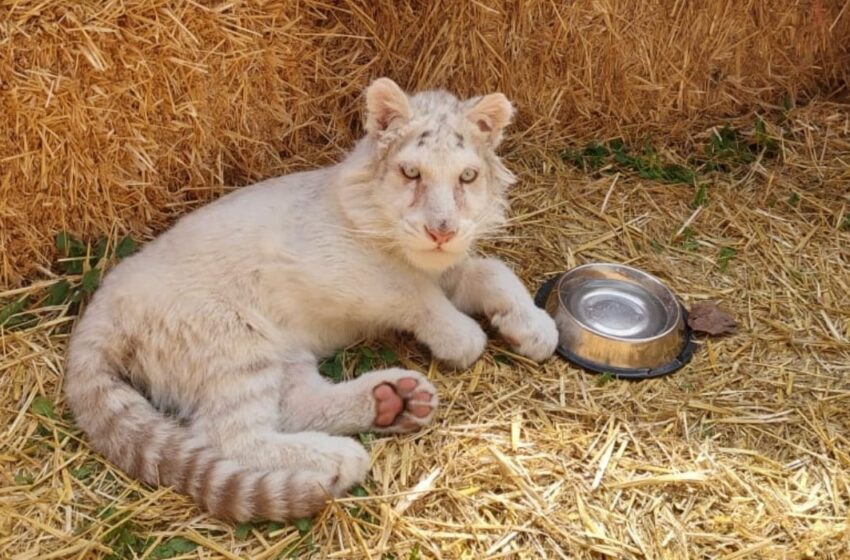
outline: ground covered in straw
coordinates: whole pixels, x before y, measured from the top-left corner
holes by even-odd
[[[806,108],[731,121],[696,135],[677,153],[602,141],[593,145],[524,145],[520,134],[510,140],[507,159],[519,175],[509,230],[481,248],[514,264],[531,287],[569,266],[592,261],[618,261],[642,267],[666,280],[688,304],[714,298],[733,313],[741,325],[736,335],[702,342],[692,363],[670,378],[631,384],[587,374],[556,358],[540,367],[512,355],[496,340],[474,368],[456,373],[430,363],[421,348],[402,337],[347,350],[324,367],[329,375],[350,375],[371,363],[397,362],[427,372],[442,393],[442,410],[433,427],[411,436],[363,439],[374,456],[371,479],[351,499],[333,504],[319,518],[290,525],[258,524],[233,527],[204,516],[185,497],[135,484],[90,451],[69,418],[61,393],[63,351],[75,307],[48,276],[64,269],[43,270],[44,280],[0,296],[7,302],[29,295],[27,307],[0,334],[0,557],[18,559],[77,558],[489,558],[847,558],[850,553],[850,412],[850,136],[847,106],[819,102]],[[83,278],[72,271],[65,276],[72,294]]]

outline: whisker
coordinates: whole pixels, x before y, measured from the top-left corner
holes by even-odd
[[[323,222],[320,226],[360,237],[379,238],[392,238],[392,231],[385,229],[367,229],[363,227],[348,227],[338,224]]]

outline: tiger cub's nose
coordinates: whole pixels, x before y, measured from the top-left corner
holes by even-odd
[[[452,239],[456,235],[456,231],[450,229],[448,225],[442,222],[438,228],[425,227],[426,231],[433,241],[439,245],[446,243]]]

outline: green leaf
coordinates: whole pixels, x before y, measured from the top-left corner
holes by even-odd
[[[606,158],[610,156],[611,153],[609,149],[603,145],[595,143],[589,143],[584,149],[582,153],[585,163],[592,169],[597,169],[603,166]]]
[[[846,230],[850,230],[850,213],[847,213],[844,217],[844,218],[840,226],[841,229]]]
[[[696,208],[700,206],[705,206],[708,201],[708,185],[705,183],[701,183],[697,188],[694,198],[691,203],[691,208]]]
[[[736,256],[737,252],[734,248],[728,247],[722,247],[718,259],[718,266],[721,272],[725,272],[727,269],[730,261]]]
[[[312,526],[313,522],[311,518],[304,518],[293,521],[293,524],[296,528],[301,536],[306,535],[310,530]]]
[[[408,560],[419,560],[420,556],[420,547],[419,543],[415,543],[412,548],[410,553],[408,557]]]
[[[765,135],[766,133],[766,126],[764,120],[757,116],[756,119],[755,127],[754,127],[756,134]]]
[[[581,154],[578,150],[567,148],[562,151],[560,155],[562,160],[580,168],[583,167],[583,160]]]
[[[100,282],[100,269],[90,269],[82,276],[81,285],[82,291],[87,294],[92,294],[97,288]]]
[[[800,200],[800,196],[795,192],[794,192],[789,196],[788,200],[788,204],[792,206],[796,206],[799,204]]]
[[[56,234],[55,239],[55,244],[58,251],[65,256],[80,256],[82,247],[82,254],[85,253],[84,247],[81,242],[66,232],[63,231]]]
[[[96,516],[100,519],[106,519],[111,517],[117,513],[117,509],[113,506],[109,506],[102,508],[96,512]]]
[[[372,433],[366,432],[360,432],[362,433],[358,433],[358,438],[363,445],[368,445],[374,440],[374,436]]]
[[[120,560],[138,557],[148,546],[150,539],[144,539],[135,534],[140,529],[131,523],[122,523],[122,524],[104,534],[103,542],[112,548],[112,554],[107,557],[110,560]]]
[[[174,537],[157,545],[148,557],[154,560],[165,560],[181,554],[185,554],[194,550],[198,547],[197,543],[181,537]]]
[[[783,111],[787,112],[794,108],[795,104],[795,100],[791,96],[791,95],[786,93],[783,97],[782,103]]]
[[[610,151],[606,146],[593,142],[588,144],[587,144],[583,151],[583,155],[590,157],[606,157],[610,155]]]
[[[626,149],[625,142],[622,138],[614,138],[608,142],[608,146],[613,152],[622,151]]]
[[[33,401],[31,405],[32,412],[41,416],[53,419],[55,418],[54,405],[52,401],[46,397],[42,396],[37,396]]]
[[[726,125],[714,133],[710,138],[709,149],[711,154],[717,156],[726,154],[730,151],[734,150],[737,144],[738,133],[727,125]]]
[[[59,232],[55,238],[56,246],[61,255],[67,259],[62,261],[61,265],[66,274],[81,274],[83,269],[83,260],[87,252],[86,246],[81,242],[66,232]]]
[[[28,302],[28,298],[25,296],[6,305],[0,310],[0,326],[3,326],[7,324],[11,318],[19,313],[24,309]]]
[[[56,235],[55,240],[57,249],[66,257],[82,257],[87,253],[85,245],[80,241],[66,232],[61,232]]]
[[[136,248],[136,243],[130,235],[127,235],[120,240],[115,249],[115,256],[120,259],[125,258],[135,252]]]
[[[650,242],[650,244],[651,248],[657,253],[661,253],[664,249],[663,245],[653,238]]]
[[[249,522],[250,523],[241,523],[237,525],[234,531],[235,538],[238,540],[245,540],[251,532],[253,528],[253,524]]]
[[[686,227],[682,233],[682,245],[686,250],[691,251],[696,251],[699,247],[699,243],[695,240],[695,236],[693,231],[690,227]]]
[[[66,260],[61,263],[64,271],[67,274],[77,275],[78,274],[82,274],[83,270],[83,258],[74,258],[70,260]]]
[[[625,148],[615,151],[614,156],[615,161],[623,166],[627,167],[631,167],[637,169],[638,167],[639,159],[635,158],[627,153]]]
[[[278,522],[269,522],[266,528],[266,533],[268,537],[272,533],[279,531],[284,528],[284,525]]]
[[[69,256],[80,259],[79,258],[85,257],[87,253],[87,248],[83,243],[78,240],[71,238]]]
[[[585,171],[592,171],[600,168],[605,165],[606,159],[610,157],[611,151],[605,145],[594,142],[590,142],[583,149],[579,150],[568,148],[563,150],[560,155],[563,160]]]
[[[374,369],[374,363],[377,356],[374,350],[368,347],[364,347],[358,353],[358,360],[355,369],[355,375],[360,375]]]
[[[25,470],[21,470],[14,475],[14,480],[16,484],[21,486],[33,484],[34,478],[32,474]]]
[[[685,249],[692,252],[697,251],[699,248],[699,244],[697,241],[693,240],[686,240],[688,241],[684,241],[682,245],[684,249]]]
[[[107,238],[100,238],[97,242],[93,251],[90,256],[89,263],[90,267],[94,268],[101,260],[105,255],[108,242]]]
[[[602,387],[606,385],[611,382],[614,378],[613,374],[609,372],[605,372],[597,379],[596,383],[597,387]]]
[[[185,553],[190,552],[196,549],[198,545],[194,542],[190,540],[180,537],[176,537],[167,541],[172,549],[173,550],[179,553]]]
[[[693,184],[695,179],[695,174],[693,170],[683,166],[675,164],[668,164],[661,168],[660,173],[661,179],[665,182],[674,184],[678,183],[689,184]]]
[[[146,558],[154,560],[159,560],[166,559],[174,557],[177,553],[169,546],[167,542],[159,544],[152,549],[151,553]]]
[[[48,296],[44,305],[51,306],[59,305],[64,303],[68,295],[70,288],[70,283],[65,279],[63,279],[51,285],[48,290]]]
[[[276,560],[281,560],[285,559],[298,560],[315,558],[316,557],[314,553],[318,550],[318,546],[313,541],[310,536],[296,541],[291,546],[283,550],[276,558]]]
[[[379,351],[380,359],[387,365],[392,365],[398,363],[399,359],[398,355],[395,350],[391,348],[383,345]],[[850,215],[848,215],[848,220],[850,220]]]
[[[73,476],[79,480],[85,480],[89,478],[93,471],[93,467],[89,464],[85,464],[80,467],[76,469],[72,469],[71,472],[72,476]]]
[[[715,163],[723,162],[735,164],[749,163],[755,160],[755,156],[748,145],[742,141],[738,132],[727,125],[715,132],[710,139],[707,151],[709,156],[716,161]],[[720,165],[721,168],[728,168],[728,165]]]
[[[69,252],[70,248],[70,242],[69,235],[65,232],[60,232],[55,235],[55,245],[58,251],[62,254],[67,256]]]
[[[336,382],[338,382],[342,380],[344,369],[344,352],[340,351],[335,354],[333,358],[325,360],[319,365],[319,370],[322,374]]]
[[[500,352],[501,353],[498,353],[494,354],[493,359],[498,363],[505,364],[509,364],[512,362],[511,361],[510,357],[505,354]]]
[[[35,325],[38,321],[38,317],[36,315],[29,313],[24,313],[10,317],[4,326],[10,330],[21,329]]]
[[[762,148],[766,157],[774,157],[778,155],[779,147],[779,142],[774,138],[768,135],[767,132],[765,122],[760,117],[756,117],[755,130],[755,143],[758,148]]]
[[[363,486],[359,485],[356,486],[350,490],[350,494],[353,496],[358,497],[364,497],[368,496],[368,492],[367,491]]]

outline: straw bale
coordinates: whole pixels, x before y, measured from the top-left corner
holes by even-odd
[[[512,145],[553,144],[606,137],[661,138],[673,144],[717,117],[741,114],[763,104],[781,105],[783,99],[809,99],[847,86],[850,15],[846,0],[709,2],[607,0],[466,2],[261,0],[222,3],[156,0],[81,0],[75,3],[20,0],[0,4],[0,284],[14,286],[51,261],[50,237],[62,228],[86,237],[120,230],[153,235],[175,216],[227,188],[295,169],[325,164],[339,157],[360,129],[359,92],[370,79],[389,74],[411,90],[445,86],[464,95],[499,89],[515,100],[521,112]]]

